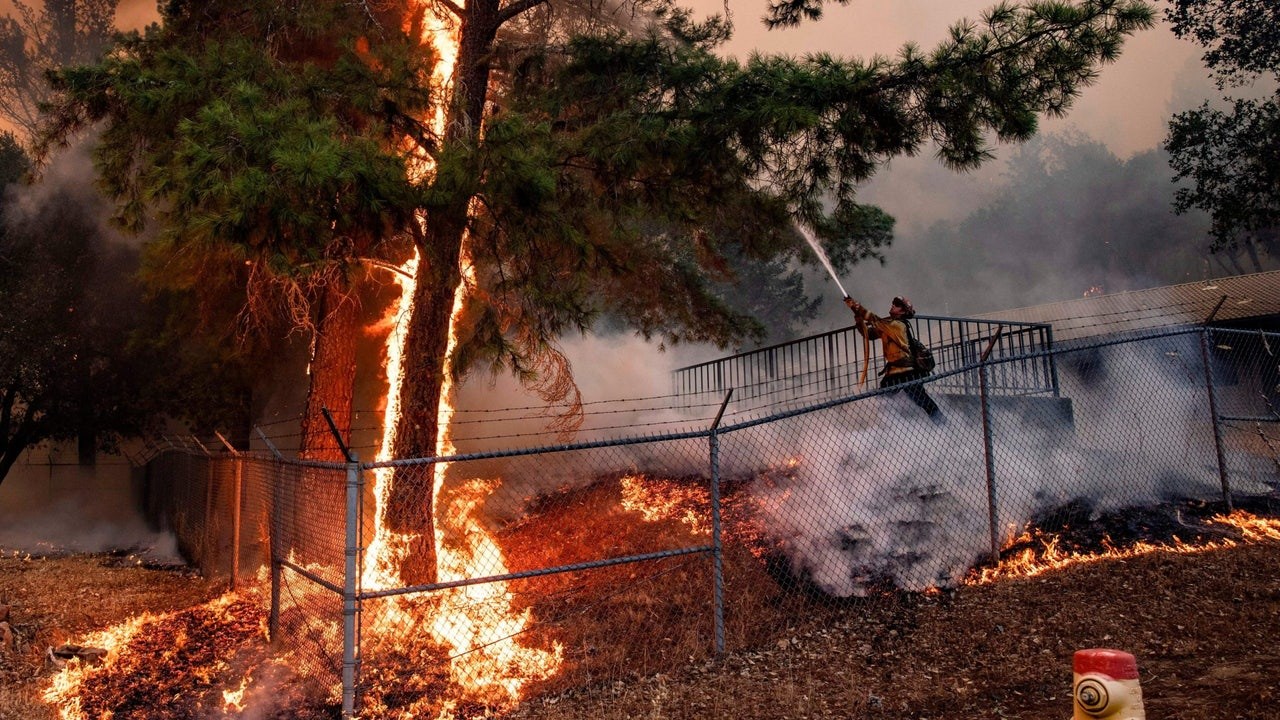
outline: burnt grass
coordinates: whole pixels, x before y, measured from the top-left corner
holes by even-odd
[[[566,602],[564,610],[535,601],[535,615],[566,643],[565,669],[512,717],[603,718],[1041,718],[1070,716],[1072,656],[1076,650],[1098,647],[1118,648],[1137,655],[1149,717],[1173,719],[1220,718],[1272,719],[1280,696],[1280,654],[1273,642],[1280,625],[1280,541],[1272,540],[1192,553],[1168,550],[1077,565],[1030,578],[1015,578],[921,594],[883,590],[864,598],[832,598],[797,576],[752,524],[749,507],[731,488],[725,495],[726,657],[712,656],[709,567],[699,560],[671,559],[677,567],[622,566],[578,578],[560,575],[553,593],[568,594],[571,585],[587,599],[607,598],[598,615],[584,610],[591,602]],[[1006,556],[1040,548],[1044,536],[1056,536],[1059,550],[1086,554],[1147,544],[1245,543],[1241,531],[1209,521],[1227,510],[1221,503],[1182,500],[1102,515],[1081,501],[1038,517],[1035,537],[1005,549]],[[590,554],[592,539],[617,538],[623,524],[649,536],[624,542],[633,552],[696,544],[678,521],[637,524],[620,518],[614,488],[604,483],[543,504],[541,514],[504,533],[504,547],[519,548],[541,541],[540,563],[554,564]],[[1275,518],[1276,497],[1238,498],[1235,508]],[[687,487],[693,480],[655,482]]]
[[[1267,540],[1193,553],[1166,551],[1076,565],[1029,578],[1015,578],[921,594],[884,590],[864,598],[833,599],[796,577],[751,524],[749,507],[730,485],[725,497],[725,656],[713,654],[711,560],[700,553],[511,582],[517,610],[529,610],[535,625],[520,638],[524,645],[563,648],[561,672],[529,687],[529,699],[511,712],[465,700],[456,706],[457,717],[577,718],[1014,718],[1024,720],[1071,716],[1071,658],[1076,650],[1094,647],[1118,648],[1137,655],[1148,718],[1271,720],[1280,696],[1280,541]],[[220,687],[235,687],[235,667],[262,662],[260,609],[238,608],[233,622],[197,607],[196,598],[216,595],[210,582],[171,570],[123,566],[108,555],[34,559],[8,554],[0,558],[0,603],[10,604],[19,651],[0,652],[0,718],[54,718],[36,699],[53,670],[43,661],[44,646],[143,612],[182,608],[175,622],[140,639],[126,661],[133,683],[104,679],[92,689],[91,717],[194,718],[220,705]],[[536,511],[514,524],[495,528],[512,572],[632,553],[661,552],[704,544],[707,538],[674,515],[648,523],[623,507],[616,477],[537,500]],[[1086,553],[1146,543],[1241,541],[1239,532],[1207,521],[1225,510],[1221,505],[1187,500],[1106,515],[1078,502],[1039,517],[1040,536],[1055,535],[1060,549]],[[442,654],[373,645],[365,656],[366,683],[392,688],[375,704],[391,709],[452,692],[447,674],[421,664]],[[257,707],[252,717],[337,717],[337,708],[299,685],[279,681],[269,708]],[[175,666],[168,632],[210,641]],[[1274,497],[1241,500],[1236,506],[1262,516],[1276,516]],[[186,671],[197,666],[225,668],[226,677],[193,676]],[[1009,554],[1037,547],[1039,538],[1006,549]],[[426,669],[421,681],[396,684],[396,679]],[[672,489],[689,488],[691,480],[668,481]]]

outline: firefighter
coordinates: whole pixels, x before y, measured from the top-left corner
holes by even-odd
[[[913,335],[907,322],[916,314],[908,298],[898,296],[893,298],[887,319],[876,316],[850,297],[845,296],[844,302],[854,312],[857,330],[870,340],[881,339],[885,367],[882,371],[881,388],[887,388],[922,379],[931,373],[932,367],[923,368],[918,366],[911,351]],[[915,383],[903,389],[909,398],[924,410],[935,423],[945,424],[945,419],[935,401],[928,395],[923,383]]]

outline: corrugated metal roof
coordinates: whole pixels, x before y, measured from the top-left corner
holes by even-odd
[[[1216,322],[1280,314],[1280,271],[1271,271],[1113,294],[1095,296],[980,315],[977,319],[1045,323],[1052,324],[1055,341],[1066,341],[1097,336],[1203,323],[1226,296],[1214,318]]]

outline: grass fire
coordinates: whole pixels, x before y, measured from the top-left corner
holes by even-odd
[[[1179,0],[1163,15],[1150,0],[1023,0],[975,10],[946,28],[915,12],[900,50],[878,45],[894,23],[865,8],[867,23],[834,18],[839,54],[805,40],[805,55],[740,44],[730,9],[654,0],[562,4],[546,0],[170,1],[142,11],[134,0],[33,0],[0,6],[0,476],[0,588],[0,720],[515,720],[519,718],[1036,718],[1063,716],[1078,698],[1068,669],[1079,648],[1136,658],[1156,717],[1268,719],[1280,695],[1280,659],[1271,648],[1280,602],[1280,285],[1267,196],[1241,203],[1217,158],[1264,179],[1274,147],[1205,147],[1248,143],[1235,125],[1274,112],[1273,103],[1223,102],[1173,117],[1160,157],[1036,133],[1072,110],[1141,32],[1196,38],[1220,89],[1271,70],[1223,38],[1221,0]],[[963,222],[938,221],[985,191],[981,172],[921,201],[899,188],[931,154],[930,173],[995,167],[1005,183]],[[763,3],[764,29],[815,28],[823,0]],[[1248,21],[1270,29],[1280,14],[1260,12]]]
[[[635,679],[706,666],[713,658],[708,625],[711,594],[705,558],[676,557],[647,566],[617,565],[592,573],[551,575],[512,582],[506,599],[480,594],[412,601],[395,598],[368,604],[364,622],[371,628],[395,628],[369,642],[361,691],[369,717],[476,717],[508,713],[527,703],[547,702],[616,674],[622,664]],[[1136,526],[1119,514],[1088,521],[1084,513],[1054,531],[1034,527],[1005,546],[1000,566],[975,570],[963,585],[918,594],[901,592],[886,579],[876,593],[842,601],[822,594],[791,567],[750,496],[750,485],[763,479],[739,479],[725,497],[727,591],[736,598],[727,628],[729,646],[750,654],[820,637],[833,625],[850,634],[849,642],[882,643],[879,633],[928,607],[944,608],[961,594],[981,593],[980,587],[1046,575],[1069,576],[1088,565],[1122,566],[1136,558],[1228,553],[1251,546],[1280,550],[1280,521],[1238,511],[1226,516],[1199,502],[1151,509]],[[107,650],[100,663],[67,660],[45,695],[64,718],[124,717],[333,717],[341,704],[334,664],[272,651],[257,581],[250,587],[186,609],[137,617],[122,625],[76,639],[76,644]],[[600,538],[608,538],[620,556],[654,548],[682,547],[707,541],[711,533],[705,484],[698,478],[667,479],[626,474],[539,498],[526,516],[494,533],[511,571],[567,565],[592,554]],[[459,651],[446,632],[432,634],[429,622],[461,611],[487,629],[482,644],[513,643],[538,657]],[[326,600],[297,596],[284,607],[282,621],[321,646],[336,647],[337,623],[310,614]],[[490,607],[527,619],[520,626],[476,613]],[[480,484],[452,502],[473,502],[491,488]],[[485,689],[485,677],[507,678],[500,688]],[[1134,527],[1126,537],[1116,537],[1119,524]],[[552,656],[557,664],[550,669],[540,664]],[[458,659],[468,671],[459,680]]]

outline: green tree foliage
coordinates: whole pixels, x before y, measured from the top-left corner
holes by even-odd
[[[419,203],[403,157],[387,146],[396,122],[404,122],[427,103],[428,57],[391,54],[411,45],[403,36],[392,49],[382,43],[362,52],[354,47],[361,25],[337,38],[315,35],[352,22],[337,9],[307,11],[271,4],[281,12],[299,11],[288,19],[269,14],[255,21],[212,26],[181,15],[125,39],[115,53],[99,64],[68,69],[54,77],[63,101],[52,108],[39,149],[45,153],[84,127],[106,122],[95,156],[103,185],[120,203],[117,219],[128,229],[140,230],[150,215],[158,215],[162,243],[187,247],[230,245],[278,275],[302,274],[324,260],[376,256],[376,244],[394,233]]]
[[[337,449],[320,415],[321,406],[331,409],[344,430],[349,427],[359,315],[353,284],[366,260],[402,259],[422,196],[399,142],[409,136],[428,146],[435,143],[418,119],[431,102],[431,54],[401,25],[347,3],[265,3],[251,2],[169,2],[162,10],[164,23],[124,37],[114,52],[98,64],[67,69],[53,76],[60,100],[51,107],[39,148],[42,155],[86,127],[102,125],[95,155],[101,186],[118,204],[117,221],[134,232],[153,221],[158,235],[147,247],[148,276],[154,286],[206,295],[198,303],[215,306],[228,289],[241,292],[243,325],[276,331],[282,315],[314,335],[315,352],[303,441],[320,443],[315,453],[331,456]],[[218,280],[240,276],[240,289]]]
[[[756,262],[807,254],[792,226],[797,220],[810,226],[840,267],[877,255],[890,238],[891,218],[856,200],[856,189],[892,156],[918,153],[929,140],[937,143],[942,161],[955,168],[971,168],[988,158],[990,140],[1025,140],[1035,132],[1037,113],[1062,113],[1103,62],[1114,59],[1124,36],[1150,23],[1150,8],[1133,2],[998,6],[979,21],[956,26],[950,39],[928,54],[908,45],[899,59],[848,60],[820,54],[802,59],[758,56],[742,65],[713,53],[724,34],[678,14],[669,15],[668,34],[600,34],[576,39],[561,51],[527,60],[515,70],[499,112],[486,120],[484,163],[474,190],[480,210],[471,217],[477,255],[484,259],[489,304],[480,333],[490,347],[513,315],[536,331],[508,336],[542,341],[568,328],[585,326],[594,311],[616,314],[648,336],[726,343],[762,329],[712,290],[715,282],[733,281],[726,258],[737,254]],[[517,367],[530,353],[514,342],[500,350]]]
[[[1174,206],[1179,213],[1197,208],[1210,213],[1213,249],[1243,250],[1256,258],[1260,250],[1273,256],[1280,251],[1280,90],[1267,99],[1224,98],[1230,109],[1224,110],[1205,103],[1201,107],[1173,115],[1166,143],[1177,178],[1191,180],[1191,185],[1178,191]],[[1263,0],[1173,0],[1166,14],[1176,35],[1194,40],[1206,48],[1204,62],[1215,74],[1220,88],[1239,86],[1259,80],[1280,81],[1280,4]]]
[[[44,0],[39,5],[14,0],[12,14],[0,19],[0,115],[28,138],[34,137],[40,122],[39,108],[53,94],[46,75],[59,68],[96,61],[110,44],[114,30],[114,18],[120,0]]]

